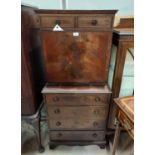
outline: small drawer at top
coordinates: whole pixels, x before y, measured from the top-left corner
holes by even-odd
[[[99,16],[95,17],[97,16],[86,16],[88,17],[84,16],[86,17],[78,17],[78,27],[81,28],[87,28],[85,27],[90,28],[111,28],[112,24],[112,17],[110,16],[103,16],[97,17]]]
[[[55,28],[53,27],[57,24],[60,25],[61,28],[73,28],[74,26],[74,17],[70,17],[56,16],[42,16],[40,17],[41,19],[40,18],[41,23],[41,27],[43,28],[47,28],[45,27],[50,28]]]

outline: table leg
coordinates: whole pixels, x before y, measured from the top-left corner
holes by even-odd
[[[114,129],[114,121],[116,114],[116,106],[117,105],[113,104],[113,99],[119,96],[122,80],[123,73],[125,61],[127,48],[122,42],[119,42],[118,47],[117,45],[117,50],[116,57],[115,66],[113,78],[112,83],[112,94],[110,104],[110,109],[109,116],[110,114],[108,125],[109,128]]]
[[[120,133],[120,124],[118,120],[116,123],[116,128],[113,142],[112,149],[112,155],[115,155],[116,149],[118,144]]]

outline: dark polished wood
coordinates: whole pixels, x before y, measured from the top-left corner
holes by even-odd
[[[40,92],[44,84],[44,76],[41,63],[41,58],[40,43],[37,38],[39,37],[37,31],[31,28],[38,27],[38,23],[37,22],[38,18],[34,11],[35,8],[30,7],[22,6],[21,11],[21,97],[21,111],[22,115],[29,115],[34,114],[37,110],[42,101],[42,96]]]
[[[42,91],[44,95],[44,100],[46,104],[48,115],[48,124],[51,135],[50,138],[53,143],[58,140],[60,141],[59,144],[64,141],[68,141],[69,144],[72,144],[72,141],[89,141],[89,144],[92,144],[93,141],[102,141],[102,143],[106,141],[105,136],[107,121],[109,102],[111,92],[108,86],[101,87],[101,86],[74,86],[64,86],[50,86],[46,85]],[[100,146],[103,147],[103,145]]]
[[[57,105],[61,106],[65,105],[76,106],[78,103],[79,107],[81,105],[87,106],[90,105],[94,106],[92,105],[108,105],[107,100],[109,100],[110,96],[110,94],[90,94],[86,93],[82,94],[83,93],[79,94],[75,93],[77,94],[68,93],[70,94],[66,93],[66,94],[59,93],[57,94],[47,94],[46,97],[46,102],[48,106],[53,105],[57,106]]]
[[[114,99],[114,102],[117,106],[116,120],[117,119],[115,134],[113,144],[112,151],[112,155],[115,155],[116,150],[118,142],[119,142],[120,128],[121,125],[128,133],[133,140],[134,138],[134,96],[130,96],[126,97],[118,98]]]
[[[41,18],[40,19],[40,24],[41,28],[45,28],[49,27],[50,28],[54,28],[54,27],[56,23],[60,25],[61,25],[61,27],[65,28],[69,28],[74,27],[74,17],[68,16],[66,17],[62,16],[56,17],[58,16],[53,16],[47,15],[49,16],[44,16]]]
[[[42,14],[100,14],[98,15],[105,14],[110,14],[114,15],[118,10],[50,10],[39,9],[35,10],[37,12],[35,13]]]
[[[110,54],[112,39],[114,17],[116,10],[76,10],[35,10],[39,18],[40,30],[40,36],[42,44],[44,63],[45,72],[47,84],[42,91],[48,114],[48,124],[50,135],[50,148],[54,148],[56,146],[61,144],[66,145],[83,145],[96,144],[103,148],[106,143],[105,133],[106,134],[107,119],[109,108],[109,101],[111,94],[111,92],[107,84],[108,78],[108,73]],[[58,32],[52,31],[56,24],[60,26],[63,30]]]
[[[65,141],[69,140],[68,141],[74,140],[79,141],[92,141],[96,140],[100,141],[104,140],[105,134],[105,132],[103,131],[62,131],[64,132],[60,131],[51,131],[50,134],[51,139],[54,140],[62,141],[67,140]]]
[[[73,33],[75,32],[54,32],[42,31],[41,34],[42,44],[44,51],[44,57],[46,73],[48,82],[83,82],[106,82],[108,78],[108,72],[110,53],[110,47],[109,43],[111,39],[111,33],[109,32],[79,32],[79,36],[74,38]]]
[[[34,11],[37,8],[22,5],[21,8],[21,108],[22,120],[26,121],[26,123],[27,123],[33,127],[35,133],[36,133],[38,145],[39,147],[39,152],[44,152],[44,148],[41,143],[40,121],[40,113],[42,106],[42,100],[43,98],[41,93],[40,92],[43,86],[45,81],[43,72],[42,67],[41,58],[40,45],[41,45],[38,39],[39,36],[37,31],[32,28],[37,28],[39,27],[38,22],[38,17]]]
[[[79,119],[78,117],[74,116],[73,118],[68,119],[59,118],[59,119],[54,117],[54,118],[51,117],[49,121],[49,128],[51,128],[51,130],[105,130],[106,124],[107,115],[103,114],[100,118],[90,118],[92,117],[85,119]],[[75,119],[74,119],[75,117],[77,118]],[[102,117],[104,118],[101,118]]]
[[[41,13],[37,13],[39,14],[39,18],[38,22],[40,25],[41,29],[49,30],[53,31],[52,30],[56,24],[60,25],[65,31],[84,31],[88,30],[93,31],[109,31],[111,32],[113,27],[114,15],[115,14],[108,14],[104,13],[104,12],[99,15],[100,14],[94,14],[92,10],[92,14],[91,14],[86,11],[82,14],[79,13],[75,11],[76,13],[69,14],[57,13],[53,10],[49,12],[51,13],[43,13],[44,11]]]
[[[72,119],[76,120],[78,118],[79,120],[83,120],[83,119],[88,117],[89,115],[90,117],[90,119],[100,119],[102,117],[107,115],[107,107],[109,106],[105,105],[107,106],[103,106],[99,105],[101,106],[96,105],[95,107],[91,106],[87,107],[88,106],[62,106],[64,107],[56,106],[50,106],[52,105],[48,106],[48,109],[47,107],[49,117],[50,117],[56,120],[59,119]],[[79,115],[79,111],[80,113],[82,115]],[[102,118],[105,119],[106,119],[106,117]]]
[[[116,107],[114,103],[113,105],[113,99],[117,97],[119,97],[120,90],[121,86],[123,73],[125,61],[127,50],[130,48],[134,48],[134,29],[132,28],[122,28],[122,25],[121,28],[118,28],[114,29],[113,34],[113,44],[117,46],[117,50],[115,66],[113,79],[112,88],[112,94],[110,108],[109,118],[108,127],[110,129],[114,129],[114,121],[116,113]]]

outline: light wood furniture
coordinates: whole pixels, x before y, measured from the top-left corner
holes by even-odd
[[[122,19],[120,25],[114,29],[113,34],[113,44],[117,46],[117,52],[116,56],[115,67],[113,79],[112,90],[112,94],[110,108],[109,119],[108,124],[108,128],[110,129],[114,129],[114,123],[116,112],[116,107],[114,103],[113,105],[113,99],[117,97],[119,97],[120,90],[122,81],[123,72],[125,61],[127,50],[130,48],[134,48],[134,34],[133,23],[133,19]]]
[[[133,140],[134,138],[134,96],[130,96],[128,97],[118,98],[114,99],[114,103],[117,105],[117,109],[116,120],[117,118],[116,127],[115,134],[113,144],[112,151],[112,155],[115,155],[117,145],[119,140],[120,130],[120,126],[122,126],[128,133]]]

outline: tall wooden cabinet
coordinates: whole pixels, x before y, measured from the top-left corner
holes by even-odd
[[[25,6],[21,6],[21,111],[22,115],[30,115],[34,114],[37,110],[42,101],[42,96],[40,92],[43,86],[45,81],[44,76],[41,58],[41,49],[39,39],[38,22],[38,18],[35,12],[34,11],[36,8]]]
[[[107,84],[110,53],[112,38],[113,23],[116,10],[99,10],[93,11],[87,10],[36,10],[39,19],[38,22],[40,29],[40,39],[42,46],[42,50],[44,66],[46,78],[46,84],[43,89],[42,92],[44,96],[44,101],[46,105],[48,114],[48,119],[50,147],[51,148],[61,144],[72,145],[79,145],[96,144],[102,147],[104,147],[106,143],[105,137],[106,133],[107,119],[109,108],[109,101],[111,92]],[[52,29],[57,25],[63,31],[56,31]]]

